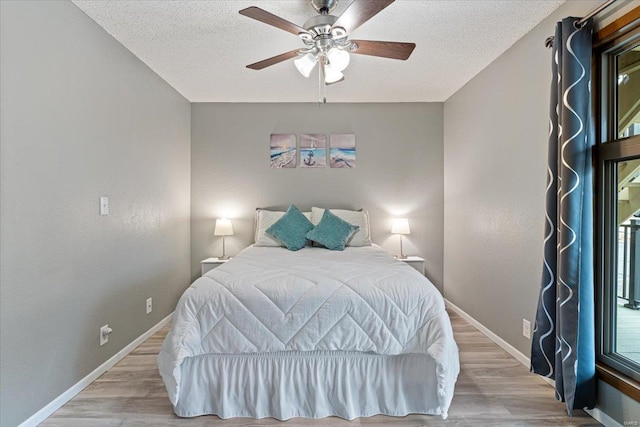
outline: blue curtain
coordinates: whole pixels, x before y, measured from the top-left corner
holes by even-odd
[[[573,409],[594,408],[595,402],[594,257],[593,250],[593,172],[591,151],[593,144],[593,135],[591,131],[590,78],[592,47],[592,26],[590,22],[578,30],[574,25],[580,18],[567,18],[557,24],[553,43],[549,141],[543,274],[532,344],[531,371],[555,380],[557,398],[565,402],[570,416]]]

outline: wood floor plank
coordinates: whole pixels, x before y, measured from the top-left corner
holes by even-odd
[[[165,326],[41,424],[45,427],[133,426],[200,427],[208,426],[233,427],[303,427],[314,426],[349,427],[385,425],[403,427],[428,426],[432,427],[458,425],[463,426],[525,427],[532,426],[599,426],[600,424],[582,411],[575,411],[572,418],[567,417],[563,403],[556,401],[553,388],[490,340],[458,315],[450,312],[454,332],[460,351],[461,369],[448,419],[443,421],[439,416],[413,415],[402,417],[374,416],[349,421],[333,417],[316,420],[296,418],[282,422],[271,418],[265,419],[236,418],[223,420],[215,416],[180,418],[174,415],[167,393],[157,368],[156,357],[171,326]]]

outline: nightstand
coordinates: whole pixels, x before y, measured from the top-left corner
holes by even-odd
[[[220,259],[217,257],[211,257],[201,261],[201,274],[203,275],[209,271],[229,261],[229,259]]]
[[[399,261],[405,262],[424,275],[424,263],[425,259],[417,256],[407,256],[407,257],[403,259],[395,258]]]

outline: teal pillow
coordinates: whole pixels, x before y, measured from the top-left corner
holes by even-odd
[[[274,237],[282,243],[288,250],[296,251],[304,247],[307,243],[306,234],[313,229],[313,225],[309,219],[295,206],[291,205],[282,217],[265,231]]]
[[[357,232],[360,227],[352,224],[342,219],[330,212],[330,210],[326,209],[319,223],[310,231],[306,234],[306,238],[322,245],[331,250],[338,250],[342,251],[353,234]]]

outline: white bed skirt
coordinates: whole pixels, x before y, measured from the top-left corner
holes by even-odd
[[[450,400],[442,403],[438,397],[438,387],[435,362],[428,355],[414,354],[392,356],[353,352],[340,352],[319,351],[315,352],[289,352],[231,355],[203,355],[183,360],[180,396],[174,409],[177,416],[186,417],[214,414],[221,418],[244,417],[260,418],[271,417],[281,420],[297,417],[314,418],[337,416],[349,420],[381,414],[393,416],[403,416],[413,413],[439,415],[446,418]]]

